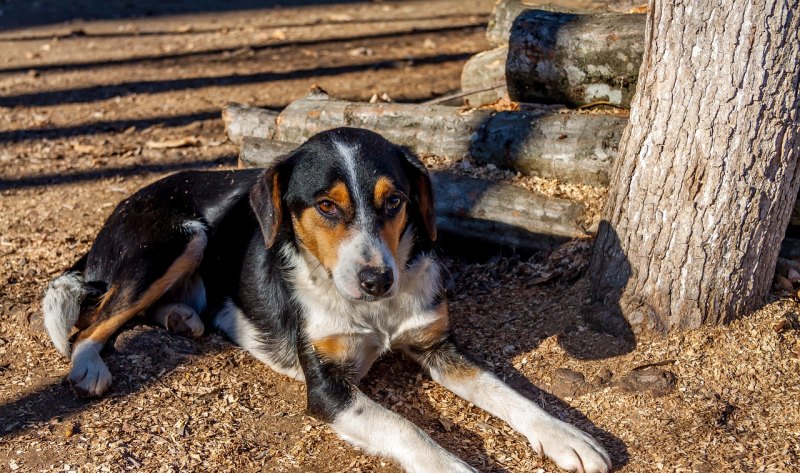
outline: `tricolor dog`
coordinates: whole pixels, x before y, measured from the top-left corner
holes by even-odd
[[[434,380],[470,402],[500,418],[527,437],[534,449],[568,471],[608,472],[612,464],[602,445],[580,430],[553,417],[460,353],[450,337],[447,304],[442,295],[442,268],[432,249],[437,236],[431,182],[423,164],[410,152],[367,130],[341,128],[317,134],[269,169],[177,173],[145,187],[118,205],[99,233],[88,254],[48,286],[43,303],[46,329],[56,348],[73,362],[68,380],[79,394],[98,397],[108,389],[113,380],[99,353],[109,338],[131,319],[144,313],[173,332],[198,338],[209,323],[274,370],[307,384],[307,412],[329,424],[342,438],[373,453],[391,458],[411,472],[462,472],[474,469],[433,441],[426,433],[404,418],[372,401],[357,386],[379,355],[398,349],[420,364]]]

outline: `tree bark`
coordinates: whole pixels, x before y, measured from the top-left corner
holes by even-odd
[[[486,181],[445,172],[432,172],[437,215],[437,225],[445,232],[488,242],[496,245],[513,246],[524,249],[540,249],[551,248],[571,238],[586,236],[583,219],[584,207],[579,203],[532,193],[513,185]],[[267,167],[299,145],[249,137],[244,139],[239,162],[242,167]]]
[[[617,153],[618,142],[627,121],[625,116],[583,113],[554,113],[552,108],[543,107],[536,111],[494,113],[489,110],[466,111],[452,106],[384,103],[369,104],[335,100],[324,94],[312,94],[289,105],[278,117],[274,130],[271,134],[262,127],[256,130],[275,140],[299,143],[321,131],[341,126],[363,127],[377,132],[396,143],[410,147],[423,155],[460,157],[469,154],[479,162],[517,170],[524,174],[584,184],[606,184],[611,164]],[[244,122],[255,122],[239,107],[236,117]],[[245,126],[237,126],[235,121],[228,123],[228,130],[244,130]],[[261,109],[251,109],[254,115],[262,114]]]
[[[528,9],[517,17],[511,28],[505,70],[509,97],[517,102],[560,103],[575,106],[601,101],[628,107],[634,92],[644,47],[645,15],[619,14],[580,15]]]
[[[721,323],[746,315],[763,304],[771,284],[780,245],[800,186],[798,114],[800,107],[800,7],[798,0],[751,2],[740,0],[717,2],[700,0],[682,3],[651,2],[647,30],[646,49],[637,92],[622,143],[589,270],[596,298],[617,304],[635,330],[650,329],[665,331]]]

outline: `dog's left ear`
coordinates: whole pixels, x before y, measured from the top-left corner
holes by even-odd
[[[281,183],[282,172],[277,165],[265,170],[251,189],[249,199],[252,208],[260,226],[265,242],[267,248],[271,248],[275,242],[279,231],[283,213]]]
[[[412,199],[419,209],[421,216],[422,222],[431,241],[437,240],[437,234],[434,196],[431,179],[426,167],[416,155],[413,151],[406,147],[398,146],[406,164],[404,167],[407,171],[411,183],[416,186],[417,191],[416,196],[412,196]]]

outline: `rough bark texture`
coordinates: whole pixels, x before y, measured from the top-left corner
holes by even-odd
[[[507,95],[505,68],[508,51],[507,46],[503,46],[474,55],[465,63],[461,77],[461,88],[464,92],[476,90],[482,91],[463,96],[464,103],[470,106],[479,106],[493,103]]]
[[[497,2],[489,21],[486,36],[490,43],[497,45],[508,44],[509,32],[514,21],[520,14],[527,10],[532,9],[574,13],[595,13],[607,11],[622,13],[627,13],[634,7],[641,5],[641,0],[594,1],[585,8],[575,8],[575,2],[571,0],[546,0],[542,1],[530,0],[501,0]]]
[[[235,103],[230,103],[222,110],[222,116],[229,139],[236,144],[241,144],[243,136],[250,136],[262,138],[270,138],[275,129],[276,121],[279,113],[274,111],[258,108],[251,107]]]
[[[298,143],[321,131],[341,126],[361,127],[376,131],[394,142],[411,147],[423,155],[444,156],[463,156],[470,153],[478,162],[489,163],[517,170],[525,174],[549,178],[557,178],[565,182],[604,184],[608,182],[608,171],[617,151],[618,142],[627,119],[623,117],[598,114],[576,113],[554,113],[545,106],[538,111],[494,113],[488,110],[465,111],[452,106],[383,103],[370,104],[335,100],[324,94],[313,94],[290,104],[279,116],[272,138],[282,141]],[[237,109],[242,121],[256,121],[242,115],[245,109]],[[245,129],[231,123],[227,129]],[[259,109],[253,108],[253,114],[260,114]],[[266,132],[263,127],[258,129],[262,135]]]
[[[600,101],[606,101],[616,105],[628,106],[634,93],[644,47],[645,15],[620,14],[580,15],[528,9],[515,19],[510,32],[506,70],[508,93],[512,100],[522,102],[562,103],[574,106]]]
[[[550,248],[567,239],[585,235],[581,222],[584,210],[582,205],[565,200],[534,194],[518,187],[507,184],[494,183],[444,172],[432,172],[436,198],[437,224],[442,231],[489,242],[495,244],[530,249]],[[246,138],[240,156],[240,166],[266,167],[298,145],[256,138]]]
[[[763,303],[771,284],[780,245],[800,185],[798,119],[800,79],[800,5],[798,0],[766,0],[754,4],[744,0],[700,1],[671,4],[659,1],[650,4],[647,43],[639,88],[632,107],[631,122],[624,135],[589,272],[597,297],[618,305],[634,329],[649,328],[665,330],[720,323],[748,314]]]

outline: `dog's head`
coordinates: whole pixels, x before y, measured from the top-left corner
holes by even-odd
[[[393,296],[397,293],[401,266],[405,264],[414,237],[426,247],[436,239],[433,193],[429,176],[424,166],[415,155],[405,148],[393,144],[377,134],[363,129],[339,128],[315,135],[281,162],[266,171],[252,191],[250,200],[269,248],[273,245],[281,228],[291,228],[294,241],[303,255],[325,268],[340,293],[348,299],[371,301]]]

